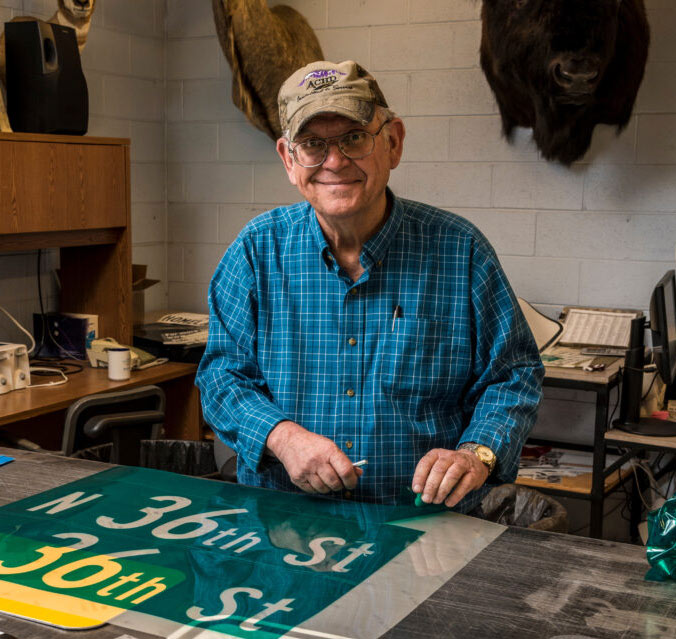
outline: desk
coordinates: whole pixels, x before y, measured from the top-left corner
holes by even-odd
[[[106,368],[93,368],[84,362],[82,371],[69,376],[69,382],[58,386],[22,389],[0,396],[0,426],[9,427],[13,434],[36,440],[48,438],[42,447],[59,448],[65,413],[68,407],[76,400],[87,395],[116,390],[123,390],[144,385],[157,384],[165,391],[167,403],[165,427],[167,439],[201,440],[201,418],[199,392],[193,383],[197,366],[193,364],[168,362],[164,364],[138,371],[132,371],[129,380],[115,382],[108,379]],[[46,378],[35,378],[37,384]]]
[[[468,638],[481,639],[551,639],[576,636],[600,639],[664,639],[676,637],[676,583],[644,582],[643,577],[648,567],[643,547],[525,529],[507,528],[412,611],[378,636],[353,631],[337,635],[327,628],[317,627],[314,631],[290,632],[285,636],[294,638],[371,639],[380,636],[390,639]],[[109,465],[0,448],[0,453],[16,457],[16,461],[0,468],[0,505],[91,475]],[[53,639],[73,636],[82,639],[116,639],[125,634],[141,639],[154,639],[157,635],[110,625],[91,631],[66,632],[19,619],[3,617],[0,628],[22,639]],[[367,599],[360,613],[355,609],[345,624],[354,628],[360,626],[364,616],[378,617],[383,611],[371,607]],[[494,526],[462,515],[442,514],[440,518],[453,517],[459,528],[468,521],[481,525]],[[198,630],[174,635],[185,639],[198,636]],[[448,541],[452,552],[458,550]]]
[[[627,450],[617,461],[616,465],[632,458],[644,451],[652,451],[676,453],[676,436],[668,437],[654,437],[631,433],[616,429],[610,429],[605,434],[605,444]],[[630,524],[630,531],[633,539],[637,539],[639,535],[638,528],[642,517],[643,507],[643,502],[641,494],[647,483],[640,474],[634,483],[632,495],[632,502]],[[673,468],[673,462],[654,475],[657,481]]]
[[[615,362],[602,371],[589,372],[578,369],[571,369],[552,367],[545,367],[544,386],[594,392],[596,396],[596,407],[593,440],[593,450],[592,473],[574,478],[566,478],[559,484],[553,484],[543,481],[521,478],[517,480],[518,484],[529,486],[554,495],[586,499],[590,501],[590,537],[601,538],[603,522],[603,505],[605,496],[615,488],[620,482],[627,478],[631,471],[606,472],[606,453],[607,443],[604,437],[608,427],[609,401],[611,390],[619,385],[621,378],[620,369],[624,362],[623,358],[617,358]]]

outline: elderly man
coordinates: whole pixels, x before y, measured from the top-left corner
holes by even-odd
[[[533,424],[541,396],[542,366],[533,340],[493,249],[477,229],[457,215],[396,197],[387,187],[390,172],[400,163],[405,132],[403,122],[391,112],[373,76],[353,61],[334,63],[321,60],[294,72],[281,87],[278,100],[284,135],[276,145],[288,176],[305,201],[272,210],[250,221],[227,251],[210,283],[210,336],[198,376],[205,417],[222,439],[238,453],[238,480],[244,484],[384,503],[401,503],[415,493],[426,503],[445,504],[466,513],[475,509],[490,485],[515,479],[521,447]]]

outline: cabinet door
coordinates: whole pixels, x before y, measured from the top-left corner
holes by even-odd
[[[18,233],[122,227],[127,224],[125,150],[124,146],[114,145],[0,140],[0,233]]]

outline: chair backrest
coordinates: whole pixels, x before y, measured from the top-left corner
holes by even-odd
[[[236,482],[237,472],[236,474],[237,458],[235,451],[225,444],[219,437],[217,432],[214,431],[214,456],[217,469],[222,479],[232,482]]]
[[[62,454],[71,456],[79,451],[106,443],[112,443],[110,462],[137,466],[140,454],[140,441],[144,439],[156,439],[160,436],[165,414],[165,395],[161,388],[154,386],[145,386],[132,389],[91,395],[78,400],[71,405],[66,413],[62,443]]]

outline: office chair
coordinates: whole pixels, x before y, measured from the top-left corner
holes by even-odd
[[[135,466],[139,465],[140,460],[141,440],[159,439],[165,415],[165,395],[161,388],[152,385],[121,391],[109,392],[87,396],[78,400],[71,405],[66,413],[62,443],[62,455],[73,456],[81,451],[105,444],[112,444],[110,463]]]

